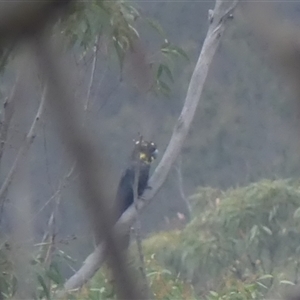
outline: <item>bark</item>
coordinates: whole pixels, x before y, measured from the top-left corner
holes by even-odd
[[[213,11],[210,11],[209,25],[208,32],[206,37],[197,63],[191,78],[188,89],[184,105],[181,113],[175,125],[173,133],[167,148],[159,164],[149,182],[149,184],[153,189],[147,190],[143,196],[143,201],[139,201],[138,205],[139,209],[143,209],[157,193],[165,181],[170,170],[180,152],[187,135],[203,90],[204,84],[212,61],[215,53],[219,45],[220,40],[225,28],[225,21],[232,16],[232,13],[237,4],[237,0],[232,2],[228,5],[228,1],[222,0],[217,0]],[[88,256],[83,265],[70,279],[66,281],[64,288],[57,296],[61,297],[64,295],[66,291],[79,288],[91,278],[99,269],[105,261],[104,244],[102,243],[95,249],[93,253]],[[129,230],[130,226],[134,223],[137,213],[134,205],[124,213],[115,226],[117,231]]]

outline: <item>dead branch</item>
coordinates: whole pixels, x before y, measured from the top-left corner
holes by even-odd
[[[98,58],[99,44],[99,40],[100,36],[98,35],[95,40],[95,44],[93,50],[93,58],[92,67],[89,84],[87,92],[86,99],[84,107],[85,114],[84,121],[85,121],[89,105],[90,99],[91,90],[94,83],[95,72]],[[83,125],[84,127],[84,124]]]
[[[2,159],[2,158],[7,140],[7,137],[12,117],[14,113],[14,104],[16,91],[19,80],[20,72],[17,76],[15,83],[10,94],[5,100],[3,104],[3,108],[1,116],[0,138],[0,164]]]
[[[57,189],[52,195],[44,204],[36,213],[33,218],[36,218],[38,214],[40,214],[45,208],[48,205],[55,199],[61,195],[63,189],[66,188],[70,180],[70,177],[73,173],[74,169],[72,168],[68,171],[70,172],[66,174],[60,183]],[[76,176],[75,178],[77,178]]]
[[[90,98],[91,91],[94,83],[96,67],[98,59],[99,43],[100,35],[98,35],[95,40],[95,44],[93,50],[93,58],[92,67],[89,84],[88,87],[85,101],[84,106],[84,112],[82,126],[85,129],[88,112],[89,104],[91,99]],[[71,177],[76,169],[76,162],[74,162],[71,166],[64,178],[67,179]]]
[[[97,56],[99,48],[99,35],[98,35],[95,40],[95,44],[93,50],[93,58],[91,74],[85,101],[84,108],[84,114],[82,126],[85,127],[86,117],[87,119],[87,114],[90,98],[91,90],[94,82],[96,66],[97,64]],[[55,198],[57,199],[61,197],[61,193],[62,189],[66,187],[67,183],[67,182],[73,174],[76,168],[76,164],[74,162],[68,171],[63,178],[54,194],[53,194],[45,204],[40,210],[38,213]],[[49,237],[49,229],[44,235],[42,239],[42,243],[44,243]],[[53,226],[52,225],[53,217],[53,212],[49,218],[48,225],[48,229]],[[59,202],[59,200],[56,201]],[[58,203],[55,204],[58,205]],[[1,160],[1,155],[0,158]]]
[[[145,192],[143,196],[143,201],[139,200],[138,206],[141,210],[147,205],[160,189],[166,179],[169,172],[172,166],[180,152],[185,139],[187,135],[196,110],[213,57],[219,45],[220,40],[225,28],[225,22],[237,5],[238,1],[233,1],[229,9],[226,7],[227,1],[223,0],[217,0],[213,12],[213,18],[210,23],[206,37],[197,63],[190,81],[184,105],[182,111],[174,128],[172,136],[165,152],[159,164],[149,182],[152,189]],[[98,270],[106,259],[104,249],[104,245],[100,244],[93,253],[88,256],[83,265],[65,284],[64,289],[66,289],[59,294],[63,296],[66,291],[78,288],[88,281]],[[130,226],[134,223],[137,213],[134,205],[124,213],[115,226],[117,231],[129,230]]]
[[[5,98],[1,115],[0,138],[0,166],[1,164],[3,155],[7,142],[8,134],[12,118],[15,111],[16,98],[15,96],[17,88],[19,82],[20,72],[17,75],[15,83],[9,96]],[[2,219],[2,215],[4,210],[4,205],[5,199],[7,195],[7,190],[3,193],[2,197],[3,201],[0,200],[1,205],[0,206],[0,220]]]
[[[12,181],[16,171],[21,159],[27,152],[34,140],[36,135],[35,134],[36,127],[42,115],[44,108],[45,101],[46,95],[46,86],[43,91],[40,103],[36,114],[29,131],[18,152],[9,172],[8,173],[0,189],[0,207],[4,201],[3,197]]]
[[[61,192],[64,186],[65,181],[64,177],[62,182],[61,180],[58,190],[55,194],[56,201],[52,212],[49,218],[48,223],[48,230],[44,235],[41,242],[40,253],[40,258],[42,255],[43,249],[47,247],[46,254],[45,253],[44,263],[46,267],[49,267],[51,263],[53,254],[55,250],[56,245],[56,218],[61,199]],[[49,243],[48,244],[47,240],[50,239]]]
[[[82,127],[85,127],[86,123],[88,109],[90,100],[90,96],[91,92],[94,82],[96,68],[98,57],[99,45],[99,41],[100,35],[98,35],[95,40],[95,43],[93,49],[93,57],[92,68],[88,87],[86,95],[86,97],[84,105],[84,113]],[[76,168],[76,163],[74,162],[68,171],[59,184],[59,185],[56,191],[51,197],[45,204],[42,208],[43,210],[46,205],[47,205],[54,199],[56,198],[56,206],[55,210],[57,210],[57,206],[59,205],[62,189],[66,188],[67,182],[73,174]],[[44,235],[41,243],[43,243],[48,239],[50,234],[50,230],[53,226],[54,217],[54,211],[53,211],[49,219],[48,224],[48,230]],[[41,245],[41,251],[44,246],[45,245]],[[49,249],[52,246],[50,245]]]
[[[62,69],[59,63],[59,57],[54,54],[51,44],[48,44],[44,36],[39,36],[36,40],[35,45],[38,62],[43,73],[47,76],[49,87],[49,91],[52,97],[49,103],[54,113],[59,130],[58,132],[61,138],[66,144],[70,154],[76,162],[80,176],[84,197],[82,201],[91,220],[97,240],[101,240],[103,238],[109,251],[105,251],[117,286],[117,290],[119,298],[124,299],[141,299],[141,296],[137,289],[129,272],[122,249],[121,240],[119,232],[115,234],[113,227],[112,211],[109,210],[108,204],[112,197],[107,189],[110,185],[107,181],[107,167],[105,166],[104,159],[100,159],[97,153],[79,124],[78,116],[74,106],[74,100],[65,78],[62,73]]]

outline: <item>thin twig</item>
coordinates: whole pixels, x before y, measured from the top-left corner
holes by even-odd
[[[138,209],[138,188],[140,173],[141,162],[139,156],[143,138],[140,134],[138,148],[135,154],[134,160],[135,162],[135,166],[134,179],[133,188],[134,204],[135,208],[137,211],[136,221],[134,226],[134,230],[137,246],[137,248],[139,256],[139,270],[141,274],[142,277],[143,293],[146,298],[149,299],[150,293],[150,288],[148,284],[145,267],[145,263],[142,246],[141,233],[141,224],[140,215]]]
[[[11,122],[15,109],[15,102],[16,98],[15,96],[20,76],[20,72],[18,72],[14,85],[10,94],[5,100],[3,104],[3,108],[1,116],[0,138],[0,166],[1,164],[3,155],[5,148],[7,144],[7,139],[10,126]],[[1,222],[4,210],[4,207],[5,199],[7,195],[7,190],[5,193],[4,191],[2,198],[4,199],[1,204],[0,209],[0,222]]]
[[[0,164],[1,162],[7,140],[7,137],[12,117],[14,113],[14,106],[15,96],[18,84],[19,83],[20,73],[18,73],[15,83],[10,94],[5,100],[3,104],[3,108],[1,116],[0,138]]]
[[[99,33],[96,37],[94,46],[93,51],[93,60],[91,74],[88,88],[86,96],[86,99],[84,107],[85,117],[86,118],[87,113],[90,100],[90,96],[93,84],[94,84],[94,81],[96,68],[98,57],[99,43],[100,35]],[[83,127],[84,125],[85,123],[83,123]],[[85,122],[85,118],[84,121]]]
[[[70,178],[69,174],[70,175],[72,175],[73,169],[70,169],[70,172],[64,176],[63,180],[60,182],[59,186],[55,192],[52,195],[44,204],[35,214],[33,217],[33,219],[37,217],[45,208],[48,205],[57,197],[61,194],[62,190],[67,187],[68,182]],[[75,178],[77,178],[76,176]]]
[[[61,198],[61,196],[60,194],[57,198],[53,212],[52,212],[49,224],[50,242],[50,246],[49,244],[48,250],[45,257],[45,265],[48,269],[51,263],[53,254],[55,250],[56,236],[56,218],[60,202]]]
[[[91,99],[90,98],[92,88],[94,84],[95,79],[95,75],[98,58],[99,44],[100,34],[96,36],[95,43],[93,50],[93,59],[92,68],[91,72],[90,79],[86,95],[86,97],[84,105],[84,112],[82,125],[83,129],[86,125],[86,124],[88,113],[89,104]],[[70,178],[73,174],[76,169],[76,162],[74,162],[71,166],[65,177],[66,178]]]
[[[19,150],[11,168],[4,181],[1,187],[0,192],[0,207],[4,201],[3,197],[8,188],[12,181],[18,166],[21,159],[27,152],[30,146],[33,142],[35,138],[35,133],[36,127],[42,115],[44,108],[45,101],[46,95],[46,87],[44,87],[39,107],[36,114],[29,131]]]
[[[45,264],[49,266],[49,260],[54,250],[54,245],[56,233],[55,232],[55,220],[59,204],[60,204],[62,185],[60,182],[60,187],[55,195],[56,201],[55,206],[49,218],[48,223],[48,228],[47,232],[45,232],[41,242],[40,243],[41,245],[39,253],[42,255],[43,249],[45,246],[49,246],[48,249],[47,253],[45,256]],[[46,242],[49,238],[49,236],[51,240],[50,243]]]
[[[90,100],[90,96],[92,87],[94,82],[96,67],[97,63],[97,59],[99,47],[99,42],[100,34],[96,36],[95,43],[93,50],[93,58],[92,69],[89,83],[87,91],[86,98],[84,106],[84,117],[82,125],[84,127],[86,123],[88,108]],[[60,183],[59,186],[56,191],[51,197],[45,204],[42,209],[49,203],[54,199],[58,197],[60,198],[61,192],[62,189],[66,187],[67,182],[69,179],[73,174],[76,168],[76,163],[74,162],[71,166],[67,173],[65,175],[63,179]],[[51,225],[52,227],[52,222],[49,221],[53,219],[53,212],[49,218],[48,225],[49,223],[48,227],[49,229]],[[49,234],[46,232],[42,240],[43,241],[48,238]],[[57,202],[56,205],[57,207]]]
[[[99,47],[99,40],[100,34],[96,37],[95,42],[95,44],[93,50],[93,58],[92,69],[89,83],[84,106],[84,117],[82,125],[82,127],[84,127],[86,122],[87,115],[90,98],[91,91],[94,81],[97,62],[97,59]],[[38,213],[48,205],[52,200],[56,198],[57,200],[55,206],[57,211],[57,206],[59,205],[61,194],[62,189],[66,187],[68,181],[73,174],[76,168],[76,163],[74,162],[59,184],[59,186],[56,191],[51,197],[39,211]],[[55,216],[54,215],[54,210],[49,218],[48,225],[48,229],[46,233],[45,231],[42,241],[42,243],[46,241],[49,237],[51,228],[53,233],[53,224]],[[52,242],[48,249],[54,250],[53,249]],[[52,240],[54,235],[52,232]],[[42,252],[42,248],[41,246],[40,252]],[[36,217],[37,213],[35,216]]]
[[[43,124],[43,143],[45,156],[45,160],[46,172],[48,183],[51,188],[52,191],[53,189],[52,180],[51,180],[49,164],[48,151],[47,141],[46,128],[46,122],[44,119]]]

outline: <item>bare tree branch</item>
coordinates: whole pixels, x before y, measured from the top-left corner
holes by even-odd
[[[33,121],[29,131],[18,152],[9,172],[6,177],[0,189],[0,207],[4,201],[3,196],[6,193],[7,189],[12,181],[18,166],[21,159],[27,152],[30,146],[33,142],[35,138],[35,130],[38,123],[40,119],[44,109],[45,100],[46,96],[46,86],[43,91],[43,92],[38,110]]]
[[[152,189],[146,190],[143,196],[143,201],[139,201],[138,205],[140,210],[145,207],[157,193],[165,181],[172,166],[180,152],[185,139],[187,135],[203,90],[204,84],[214,55],[219,45],[220,40],[225,28],[225,22],[236,6],[238,1],[233,1],[229,9],[225,6],[229,3],[224,0],[217,0],[215,6],[213,13],[213,18],[210,23],[206,37],[197,63],[190,81],[184,105],[181,113],[175,126],[171,139],[165,152],[159,164],[149,182]],[[66,289],[59,294],[64,296],[64,292],[70,290],[80,287],[90,279],[97,271],[106,259],[104,251],[103,244],[100,244],[93,253],[88,256],[83,265],[65,284],[64,289]],[[137,213],[133,204],[122,216],[116,224],[117,231],[129,230],[130,226],[134,223]]]
[[[96,37],[95,42],[95,44],[93,50],[93,57],[92,68],[88,87],[86,95],[86,97],[84,105],[84,112],[82,125],[83,129],[86,125],[86,120],[87,120],[89,104],[91,99],[90,98],[91,91],[94,83],[96,67],[98,59],[99,44],[100,34]],[[64,177],[65,180],[70,178],[73,174],[76,168],[76,162],[74,162],[71,166],[67,173]]]
[[[91,91],[94,83],[96,67],[98,58],[99,45],[100,33],[95,39],[95,43],[93,48],[92,57],[93,57],[91,73],[85,100],[84,105],[84,114],[83,118],[82,127],[85,127],[86,123],[87,115],[89,106],[90,98]],[[61,194],[62,189],[66,187],[67,183],[67,182],[73,174],[76,168],[76,163],[74,162],[68,171],[59,184],[59,185],[56,191],[51,197],[45,204],[42,208],[42,209],[54,199],[56,198],[57,200],[55,206],[55,210],[57,210],[57,206],[59,205]],[[54,219],[54,210],[50,217],[48,223],[48,230],[44,235],[42,241],[43,244],[49,237],[50,231],[50,230],[53,226],[52,223]],[[41,250],[44,246],[45,245],[41,245]]]
[[[7,140],[7,137],[11,120],[14,113],[14,107],[15,95],[17,87],[19,80],[20,72],[17,76],[15,83],[10,94],[5,100],[3,104],[3,108],[1,116],[0,138],[0,164],[2,159],[2,158]]]
[[[90,96],[92,88],[94,81],[95,74],[98,57],[99,43],[100,34],[96,36],[95,43],[93,51],[93,58],[91,74],[88,88],[86,97],[85,106],[84,104],[85,117],[84,121],[85,121],[89,105],[90,100]]]
[[[50,266],[52,258],[52,256],[55,250],[56,238],[56,218],[61,200],[61,193],[63,188],[65,187],[67,179],[68,179],[67,174],[60,182],[58,190],[54,193],[54,195],[48,200],[48,202],[51,198],[56,199],[53,210],[49,218],[48,223],[48,230],[45,232],[41,242],[40,249],[39,253],[40,253],[39,257],[42,257],[43,253],[43,249],[46,249],[47,246],[49,248],[46,250],[45,259],[44,257],[45,266],[48,267]],[[50,242],[47,242],[48,239],[50,239]]]
[[[159,190],[166,179],[171,167],[180,153],[182,146],[190,128],[190,126],[195,114],[197,106],[199,102],[210,66],[215,53],[219,45],[221,36],[224,31],[226,18],[223,17],[228,14],[228,10],[224,11],[224,3],[229,2],[222,0],[217,0],[214,10],[214,18],[209,27],[207,35],[204,41],[200,55],[192,76],[189,85],[184,105],[176,124],[171,138],[163,157],[150,180],[150,185],[153,189],[146,191],[144,196],[145,200],[152,199]],[[235,6],[238,1],[234,1]]]
[[[84,113],[82,126],[85,127],[87,116],[88,109],[90,100],[90,96],[91,92],[94,82],[96,67],[98,58],[99,42],[100,35],[98,35],[95,40],[95,42],[93,50],[93,54],[92,68],[88,87],[84,104]],[[48,205],[52,200],[56,198],[57,199],[61,197],[61,193],[62,189],[66,187],[67,183],[67,182],[73,174],[76,168],[76,163],[74,162],[71,166],[70,168],[63,178],[54,194],[53,194],[45,204],[39,211],[38,213],[40,213],[42,209],[44,209],[46,205]],[[42,239],[41,243],[44,243],[49,237],[50,231],[50,227],[52,227],[53,215],[54,211],[49,218],[48,225],[48,230],[44,235]],[[55,205],[57,206],[59,201],[60,200],[57,200]],[[42,244],[41,248],[45,247]]]
[[[4,100],[3,107],[1,115],[0,134],[0,164],[1,166],[2,159],[7,142],[8,134],[12,118],[15,110],[16,98],[17,97],[15,97],[18,84],[19,83],[20,71],[19,72],[16,77],[16,80],[9,96]],[[2,196],[3,200],[2,202],[0,197],[0,221],[2,220],[2,216],[4,211],[4,205],[5,199],[7,195],[7,190],[5,191]]]

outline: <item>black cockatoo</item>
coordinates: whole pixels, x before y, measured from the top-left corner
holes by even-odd
[[[148,186],[148,182],[151,163],[157,157],[158,151],[155,143],[145,141],[141,139],[135,142],[134,149],[132,153],[131,158],[130,164],[123,174],[120,180],[117,192],[116,198],[117,220],[120,218],[123,213],[127,210],[129,206],[133,204],[134,200],[134,194],[133,189],[135,177],[136,170],[139,173],[137,194],[140,197]]]

